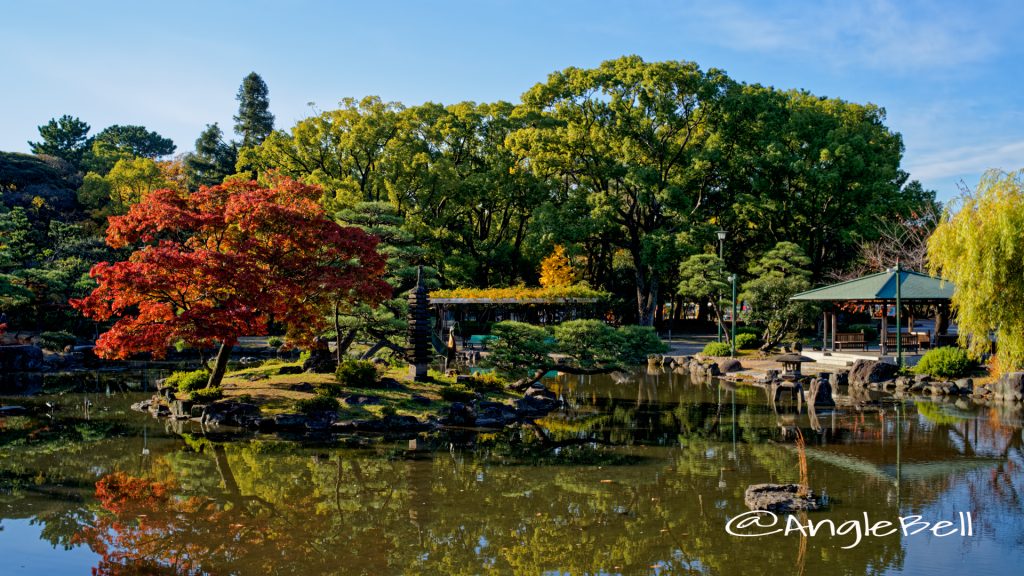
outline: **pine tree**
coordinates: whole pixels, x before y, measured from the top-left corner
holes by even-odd
[[[253,72],[244,78],[236,97],[239,103],[238,115],[234,116],[235,123],[235,132],[242,137],[241,147],[259,146],[273,130],[274,124],[274,116],[269,111],[269,92],[267,86],[261,77],[257,73]]]
[[[38,127],[41,138],[40,142],[28,142],[32,153],[49,155],[61,158],[72,164],[76,169],[80,167],[85,153],[92,144],[88,136],[90,125],[76,117],[64,115],[57,119],[52,119],[46,124]]]
[[[228,143],[223,141],[223,134],[217,123],[207,126],[195,143],[195,152],[187,154],[184,161],[186,173],[190,188],[197,188],[201,186],[212,186],[222,183],[225,177],[234,174],[237,157],[237,148],[234,142]]]

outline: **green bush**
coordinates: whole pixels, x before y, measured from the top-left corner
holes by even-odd
[[[341,397],[345,391],[344,387],[338,383],[330,382],[324,382],[314,384],[314,391],[318,396],[333,397]]]
[[[219,387],[215,387],[211,388],[203,388],[191,391],[190,398],[192,401],[200,404],[213,402],[223,397],[223,390]]]
[[[75,336],[65,331],[48,331],[41,333],[38,337],[38,343],[41,348],[59,352],[64,350],[68,346],[73,345],[77,340]]]
[[[632,366],[645,364],[649,355],[654,354],[661,354],[668,351],[668,347],[658,336],[652,327],[632,325],[625,325],[617,329],[616,333],[619,339],[619,348],[617,352],[618,359],[623,365]]]
[[[271,336],[267,338],[267,343],[269,347],[276,348],[280,348],[284,343],[284,339],[279,336]]]
[[[556,350],[575,359],[578,364],[583,367],[591,367],[601,364],[608,364],[614,362],[617,353],[622,347],[615,330],[600,320],[589,319],[567,321],[554,327],[553,332],[556,343]]]
[[[763,330],[757,328],[752,326],[741,326],[736,328],[736,332],[737,336],[741,334],[749,334],[759,338],[763,335]]]
[[[508,382],[493,372],[479,372],[475,374],[465,383],[466,387],[476,392],[484,393],[489,392],[498,392],[504,390]]]
[[[395,406],[391,405],[386,405],[381,408],[380,413],[381,417],[397,416],[397,410]]]
[[[190,393],[196,390],[206,388],[209,378],[209,373],[204,370],[197,370],[195,371],[180,371],[174,372],[163,382],[167,386],[172,386],[177,388],[180,393]]]
[[[957,347],[941,347],[930,350],[923,355],[912,371],[917,374],[925,374],[936,377],[945,378],[956,378],[966,375],[973,365],[972,361],[965,350]]]
[[[337,412],[340,407],[339,401],[335,398],[327,396],[318,396],[311,398],[298,400],[295,404],[295,410],[303,414],[314,414],[326,412]]]
[[[378,375],[376,367],[372,362],[360,360],[346,359],[341,362],[336,371],[336,379],[340,385],[351,388],[365,388],[374,387],[377,383],[378,379]]]
[[[459,385],[442,388],[440,393],[442,398],[446,401],[453,402],[469,402],[475,399],[475,393],[463,386]]]
[[[875,324],[871,323],[864,324],[849,324],[844,331],[849,332],[859,332],[863,331],[865,335],[865,339],[869,342],[878,340],[879,335],[879,331]]]
[[[735,338],[736,348],[739,349],[751,349],[756,347],[759,342],[758,336],[750,333],[738,333]]]
[[[731,348],[730,345],[724,342],[709,342],[702,351],[705,356],[730,356],[731,352]]]

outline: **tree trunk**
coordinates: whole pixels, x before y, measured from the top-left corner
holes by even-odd
[[[231,351],[235,343],[235,339],[223,341],[218,352],[215,365],[208,381],[207,387],[212,388],[219,387],[225,374]]]
[[[638,324],[642,326],[653,326],[658,297],[658,280],[654,277],[653,273],[646,274],[641,270],[639,262],[634,259],[636,268],[635,276],[637,285]]]
[[[341,363],[343,353],[342,348],[342,337],[340,328],[339,313],[339,303],[335,300],[333,310],[334,314],[333,316],[336,339],[336,362],[339,366]]]

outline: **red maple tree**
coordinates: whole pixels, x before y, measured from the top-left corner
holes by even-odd
[[[318,204],[321,189],[280,177],[267,189],[254,182],[235,181],[189,193],[170,190],[154,190],[125,215],[110,218],[106,242],[114,248],[136,248],[127,260],[114,263],[100,262],[89,273],[99,284],[91,294],[70,304],[93,320],[119,319],[97,341],[96,351],[101,357],[119,359],[144,351],[162,358],[169,347],[180,341],[193,346],[208,347],[221,343],[209,386],[220,385],[231,349],[241,335],[265,335],[271,318],[285,326],[291,341],[305,344],[323,329],[324,308],[337,299],[377,303],[390,296],[390,287],[383,279],[386,261],[376,250],[377,238],[359,229],[339,226],[328,218]]]

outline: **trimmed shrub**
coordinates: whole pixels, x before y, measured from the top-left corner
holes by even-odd
[[[194,371],[181,371],[173,372],[165,381],[165,385],[176,387],[180,393],[190,393],[196,390],[206,388],[209,378],[209,373],[204,370],[196,370]]]
[[[738,333],[735,338],[736,348],[739,349],[751,349],[757,347],[759,340],[758,336],[748,333]]]
[[[192,401],[200,404],[213,402],[223,397],[223,391],[221,387],[214,387],[212,388],[204,388],[193,390],[190,394],[190,398]]]
[[[338,383],[330,382],[326,382],[324,383],[318,383],[314,385],[314,391],[318,396],[335,397],[340,397],[344,392],[344,387]]]
[[[270,336],[267,340],[267,344],[271,347],[276,349],[281,347],[284,343],[284,339],[279,336]]]
[[[508,382],[493,372],[479,372],[472,375],[470,379],[465,383],[466,387],[476,392],[484,393],[489,392],[498,392],[503,390]]]
[[[749,334],[759,338],[763,335],[763,330],[757,328],[752,326],[739,326],[736,330],[737,336],[741,334]]]
[[[625,325],[617,329],[616,333],[619,338],[619,348],[617,352],[618,359],[623,365],[632,366],[645,364],[649,355],[654,354],[661,354],[668,351],[668,347],[658,336],[652,327],[633,325]]]
[[[65,331],[47,331],[38,335],[38,343],[40,347],[48,350],[60,352],[64,350],[67,346],[73,345],[77,340],[75,336]]]
[[[303,414],[314,414],[328,412],[336,412],[340,409],[340,404],[336,398],[318,395],[312,398],[298,400],[295,404],[295,410]]]
[[[475,399],[475,393],[463,386],[459,385],[446,387],[441,389],[440,393],[443,400],[451,402],[469,402]]]
[[[372,362],[360,360],[348,359],[344,359],[338,367],[335,374],[339,384],[346,387],[355,388],[366,388],[373,387],[377,384],[378,376],[376,367]]]
[[[841,331],[852,332],[859,332],[863,331],[865,335],[865,338],[868,342],[875,341],[879,338],[879,331],[875,324],[871,323],[864,324],[849,324],[846,329]]]
[[[730,345],[724,342],[710,342],[705,347],[702,353],[706,356],[730,356],[731,352],[731,348]]]
[[[973,367],[973,363],[965,350],[958,347],[941,347],[930,350],[923,355],[912,371],[917,374],[925,374],[936,377],[945,378],[955,378],[963,376]]]

